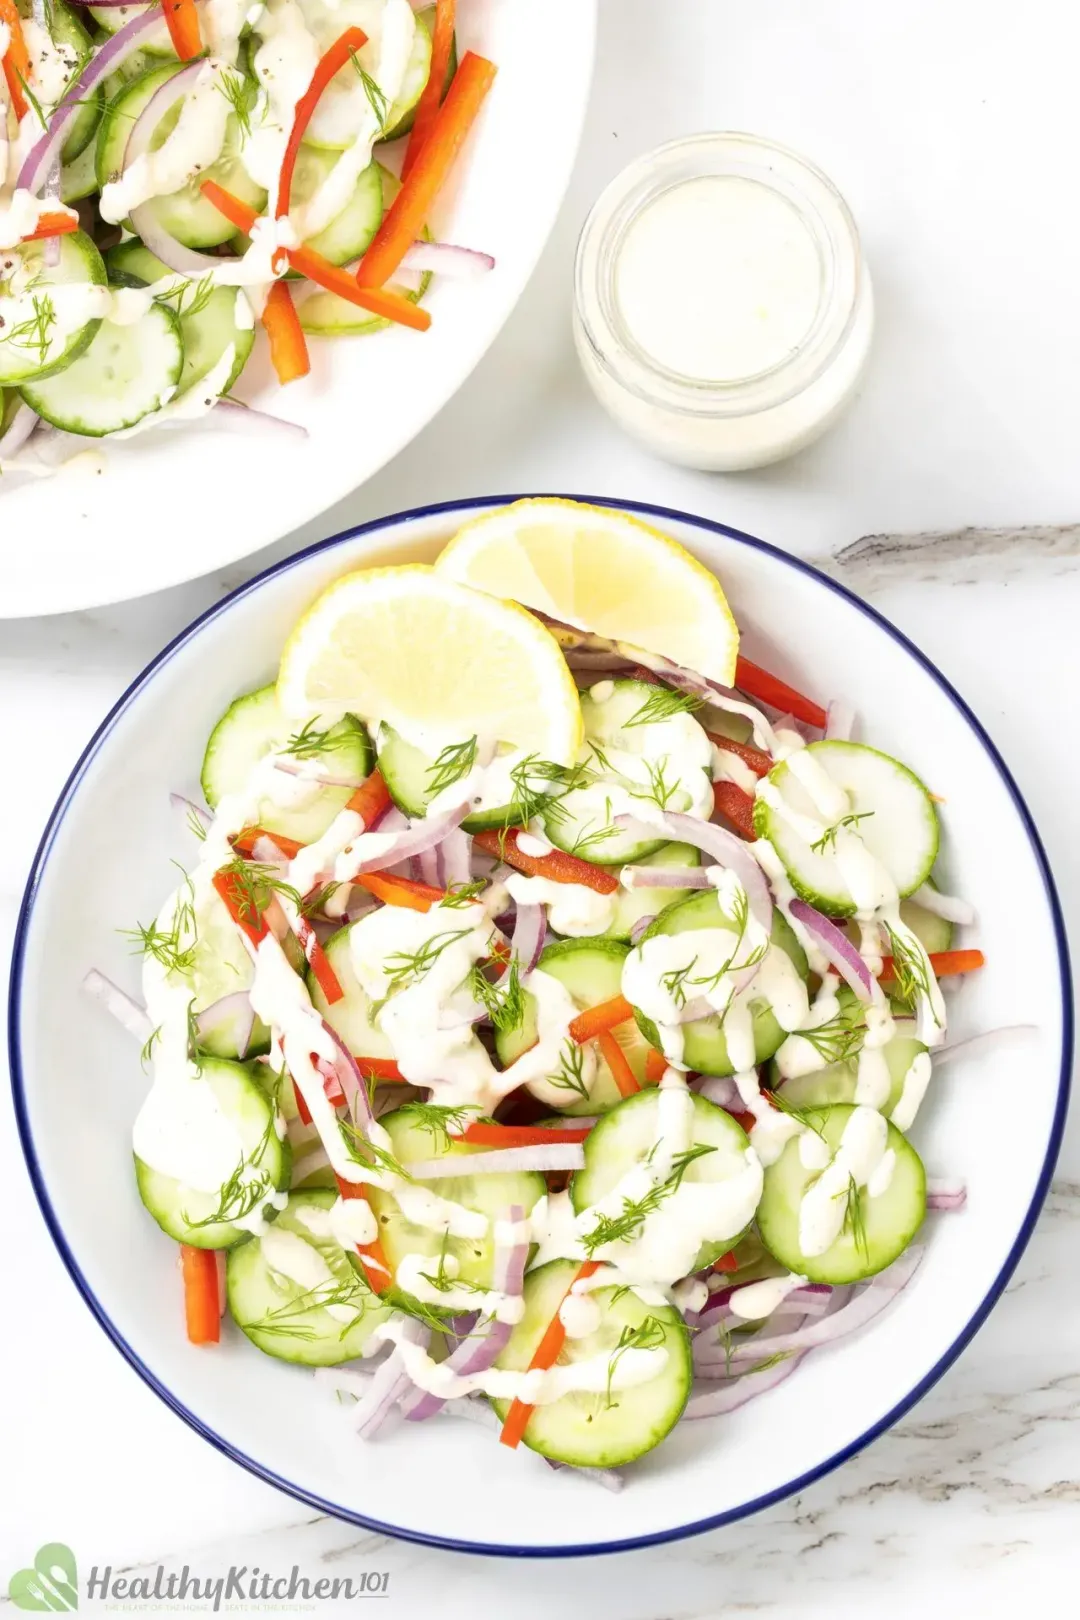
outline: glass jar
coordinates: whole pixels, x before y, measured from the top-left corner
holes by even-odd
[[[575,341],[584,371],[596,395],[615,420],[648,448],[669,460],[704,469],[730,471],[759,467],[792,454],[816,439],[838,416],[858,386],[869,351],[873,325],[872,289],[854,220],[841,195],[823,173],[795,153],[761,138],[739,133],[707,133],[668,143],[630,165],[606,189],[590,213],[579,240],[575,268]]]

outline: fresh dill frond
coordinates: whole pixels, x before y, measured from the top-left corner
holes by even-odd
[[[864,1012],[860,1003],[856,1002],[849,1006],[842,1006],[837,1015],[814,1028],[800,1029],[795,1032],[798,1039],[808,1042],[822,1059],[825,1066],[848,1061],[858,1053],[863,1043],[865,1032]]]
[[[130,939],[135,954],[151,956],[169,972],[185,973],[191,970],[194,964],[198,940],[193,888],[190,878],[185,874],[184,888],[178,894],[171,923],[167,928],[160,927],[156,921],[147,926],[137,922],[134,928],[118,930],[122,936]]]
[[[468,904],[473,903],[484,890],[487,884],[486,878],[449,885],[440,904],[442,909],[462,909]]]
[[[244,74],[234,69],[225,69],[218,78],[216,87],[229,104],[232,113],[236,118],[242,144],[252,133],[251,114],[257,93],[255,87]]]
[[[415,1180],[396,1157],[391,1152],[372,1141],[359,1129],[348,1120],[340,1119],[338,1123],[344,1140],[353,1158],[365,1168],[387,1173],[392,1176],[408,1182]]]
[[[143,1069],[152,1060],[153,1052],[161,1036],[161,1025],[153,1029],[143,1045],[140,1055],[140,1062]]]
[[[469,990],[483,1006],[487,1020],[496,1032],[504,1032],[516,1027],[522,1022],[525,1011],[525,992],[521,983],[518,963],[514,960],[499,983],[491,983],[478,963],[474,965],[469,978]]]
[[[208,274],[196,282],[180,278],[168,289],[156,295],[154,302],[174,309],[177,315],[192,316],[200,314],[207,308],[217,289],[212,273]]]
[[[373,1018],[384,1007],[392,995],[413,985],[426,975],[444,951],[458,940],[468,936],[470,929],[463,928],[456,930],[446,930],[424,941],[415,952],[397,951],[390,954],[384,961],[383,968],[388,985],[386,994],[371,1006]]]
[[[590,1094],[589,1088],[584,1076],[585,1048],[569,1037],[564,1040],[560,1055],[560,1066],[557,1073],[549,1077],[549,1083],[559,1089],[566,1089],[581,1097],[583,1101],[588,1101]]]
[[[748,1368],[743,1376],[759,1373],[769,1370],[786,1360],[792,1355],[793,1351],[779,1351]]]
[[[613,1399],[612,1384],[618,1362],[627,1351],[633,1349],[653,1349],[661,1347],[665,1343],[666,1331],[663,1322],[650,1314],[634,1327],[624,1326],[609,1361],[605,1394],[605,1410],[616,1404]]]
[[[579,858],[588,858],[586,853],[608,841],[617,834],[618,830],[612,823],[610,799],[607,803],[607,822],[590,831],[588,825],[574,841],[570,853]]]
[[[343,885],[339,882],[330,879],[326,884],[314,891],[304,899],[300,908],[300,913],[306,920],[310,920],[324,911],[326,904]]]
[[[473,1110],[466,1106],[450,1106],[415,1100],[402,1105],[398,1112],[405,1114],[421,1129],[430,1134],[439,1153],[445,1152],[449,1148],[451,1135],[463,1134],[473,1117]]]
[[[693,694],[681,692],[657,684],[651,688],[649,696],[641,706],[623,725],[624,730],[665,720],[682,713],[692,713],[702,707],[704,698]]]
[[[300,731],[289,736],[281,751],[297,758],[310,758],[322,753],[334,751],[341,748],[348,740],[347,732],[338,729],[337,725],[321,728],[314,719],[306,722]]]
[[[221,1189],[218,1205],[209,1215],[193,1221],[185,1212],[182,1217],[190,1228],[197,1229],[221,1223],[231,1224],[245,1218],[257,1208],[274,1189],[272,1176],[268,1170],[254,1169],[276,1135],[275,1116],[272,1111],[262,1136],[253,1153],[242,1157]]]
[[[513,788],[512,806],[513,820],[507,824],[528,823],[538,817],[555,825],[565,818],[567,813],[561,802],[570,792],[589,784],[592,775],[583,762],[565,766],[543,759],[537,754],[531,754],[514,764],[509,773]]]
[[[645,760],[644,764],[648,777],[648,787],[641,786],[630,790],[632,797],[645,799],[656,804],[661,811],[666,811],[677,793],[682,789],[678,782],[669,783],[665,774],[665,760],[655,761]]]
[[[698,959],[696,954],[689,963],[684,966],[667,971],[660,976],[660,984],[672,1000],[676,1007],[681,1008],[686,1004],[687,999],[686,988],[690,974],[697,964]]]
[[[895,985],[889,992],[910,1006],[922,999],[930,1009],[935,1022],[940,1028],[940,1019],[934,1007],[933,992],[935,982],[932,966],[925,950],[915,936],[899,933],[886,921],[884,925],[889,942]]]
[[[477,761],[478,738],[474,735],[465,742],[447,745],[439,754],[432,765],[427,769],[428,787],[430,794],[435,795],[467,776]]]
[[[362,1318],[371,1301],[370,1291],[364,1288],[357,1275],[346,1279],[325,1279],[257,1319],[240,1325],[246,1331],[250,1329],[264,1334],[294,1337],[306,1342],[320,1336],[315,1326],[295,1320],[311,1311],[341,1306],[356,1310],[353,1318],[341,1326],[340,1338],[344,1338]]]
[[[855,830],[863,820],[870,818],[876,813],[872,811],[845,815],[833,825],[829,826],[818,840],[811,844],[811,848],[815,853],[823,854],[830,850],[835,850],[836,840],[840,830]]]
[[[219,875],[228,878],[230,897],[240,917],[253,925],[258,925],[274,897],[278,896],[289,900],[299,912],[303,906],[303,898],[295,888],[284,881],[274,865],[250,861],[237,856],[219,869]]]
[[[189,829],[200,842],[205,842],[207,834],[207,828],[194,805],[190,805],[186,814],[186,822]]]
[[[54,302],[48,294],[32,294],[33,314],[10,330],[5,339],[20,349],[36,350],[39,362],[44,363],[48,355],[52,339],[51,334],[57,320]]]
[[[823,1127],[820,1121],[811,1117],[812,1110],[794,1104],[778,1091],[768,1091],[764,1093],[769,1103],[782,1113],[794,1119],[802,1126],[825,1140]]]
[[[618,1242],[629,1241],[640,1235],[649,1216],[657,1211],[665,1200],[676,1192],[691,1164],[701,1157],[716,1151],[715,1145],[697,1143],[673,1157],[671,1169],[667,1178],[653,1186],[641,1199],[634,1200],[624,1196],[622,1210],[615,1216],[601,1215],[589,1232],[582,1237],[582,1243],[590,1257],[601,1247]]]
[[[862,1256],[865,1263],[869,1263],[869,1246],[859,1188],[854,1176],[849,1175],[847,1187],[835,1196],[846,1198],[843,1232],[850,1234],[857,1250]]]
[[[350,58],[359,77],[372,110],[379,125],[380,132],[385,130],[390,107],[388,99],[376,82],[364,69],[355,51],[350,51]]]
[[[39,100],[30,87],[26,79],[20,70],[16,69],[15,72],[27,103],[32,109],[43,131],[48,129],[48,119]]]

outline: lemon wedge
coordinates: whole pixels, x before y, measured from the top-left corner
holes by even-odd
[[[493,596],[515,601],[569,624],[664,657],[728,686],[734,682],[739,630],[716,577],[674,539],[619,511],[553,498],[526,499],[485,514],[464,525],[434,564],[440,574]]]
[[[532,753],[559,764],[571,764],[582,743],[582,721],[577,689],[555,640],[545,627],[524,609],[467,588],[427,565],[411,565],[360,570],[338,579],[317,598],[290,634],[282,656],[277,688],[280,706],[292,719],[333,718],[349,712],[370,723],[383,719],[409,740],[430,753],[473,736]]]

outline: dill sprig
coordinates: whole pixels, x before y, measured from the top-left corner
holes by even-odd
[[[262,1136],[254,1151],[249,1155],[242,1156],[237,1165],[221,1189],[218,1205],[210,1214],[194,1221],[185,1212],[182,1217],[190,1228],[197,1229],[221,1223],[233,1224],[251,1214],[274,1189],[273,1179],[268,1169],[255,1170],[276,1133],[275,1115],[272,1111]]]
[[[355,51],[350,51],[350,58],[363,86],[368,101],[379,125],[380,132],[384,131],[390,108],[388,99],[377,83],[364,69]]]
[[[478,963],[470,973],[469,990],[483,1006],[487,1020],[496,1032],[505,1032],[521,1024],[525,1011],[525,992],[521,983],[518,964],[515,960],[499,983],[491,983]]]
[[[189,829],[200,842],[205,842],[207,834],[207,828],[199,815],[195,806],[190,805],[186,814],[186,822]]]
[[[932,967],[924,948],[914,935],[898,933],[886,920],[884,924],[890,947],[895,985],[889,992],[903,1002],[913,1006],[921,997],[931,1010],[935,1022],[940,1028],[940,1020],[933,1004],[933,987],[935,982]]]
[[[246,1331],[250,1329],[269,1335],[280,1335],[310,1341],[321,1335],[314,1326],[295,1320],[311,1311],[338,1305],[356,1309],[353,1318],[342,1325],[339,1337],[343,1339],[361,1319],[371,1301],[371,1291],[364,1287],[357,1275],[345,1279],[325,1279],[254,1321],[238,1324]]]
[[[394,994],[415,984],[427,974],[441,955],[451,944],[467,936],[473,930],[466,928],[454,930],[446,930],[424,941],[415,952],[397,951],[390,954],[384,961],[383,968],[388,987],[385,995],[372,1005],[372,1017],[376,1016]]]
[[[690,974],[697,964],[698,959],[696,954],[689,963],[684,966],[667,971],[661,975],[660,983],[677,1008],[681,1008],[686,1004],[687,998],[686,988]]]
[[[869,1248],[864,1216],[860,1196],[860,1190],[853,1175],[849,1175],[847,1187],[835,1196],[846,1198],[843,1232],[851,1236],[857,1250],[862,1256],[865,1263],[869,1263]]]
[[[605,1410],[617,1404],[613,1399],[612,1383],[617,1365],[622,1356],[631,1349],[653,1349],[661,1347],[665,1343],[666,1331],[663,1322],[650,1314],[634,1327],[624,1326],[609,1361],[605,1394]]]
[[[135,954],[150,955],[168,971],[182,974],[190,971],[194,964],[198,940],[193,888],[190,877],[184,874],[184,886],[178,894],[171,923],[167,928],[160,927],[156,921],[147,926],[137,922],[134,928],[118,930],[122,936],[130,939]]]
[[[275,895],[286,898],[300,911],[303,906],[303,898],[295,888],[284,881],[274,865],[250,861],[236,855],[232,860],[219,869],[219,874],[229,879],[230,896],[240,917],[254,925],[258,925]]]
[[[22,72],[16,69],[16,75],[27,103],[32,109],[43,131],[48,129],[48,119],[39,100],[30,87]]]
[[[156,295],[154,302],[174,308],[177,315],[192,316],[200,314],[207,308],[217,289],[212,273],[208,273],[197,282],[181,280],[165,291]]]
[[[465,742],[447,745],[439,754],[432,765],[427,769],[428,787],[431,794],[435,795],[467,776],[477,761],[478,738],[474,735]]]
[[[342,1119],[337,1121],[344,1140],[353,1158],[363,1167],[386,1173],[396,1178],[409,1182],[415,1180],[396,1157],[391,1152],[372,1141],[362,1131],[347,1120]]]
[[[796,1120],[802,1127],[810,1130],[824,1141],[825,1140],[823,1127],[821,1121],[811,1117],[813,1110],[795,1105],[779,1091],[768,1091],[763,1093],[771,1105],[784,1114]]]
[[[570,1090],[587,1102],[590,1095],[589,1087],[584,1077],[585,1048],[569,1037],[564,1040],[560,1055],[560,1065],[558,1073],[549,1077],[549,1083],[556,1088]]]
[[[570,792],[589,784],[593,775],[582,761],[568,767],[545,760],[535,753],[526,756],[511,768],[509,775],[514,788],[511,808],[514,818],[507,825],[527,824],[538,816],[554,824],[565,819],[567,812],[561,802]]]
[[[864,1013],[860,1004],[856,1002],[848,1006],[842,1006],[838,1014],[815,1028],[800,1029],[795,1032],[798,1038],[808,1042],[827,1065],[842,1063],[854,1057],[860,1051],[865,1035]]]
[[[393,1297],[394,1309],[413,1318],[426,1326],[432,1331],[448,1338],[459,1339],[463,1336],[456,1333],[450,1319],[435,1308],[412,1295],[397,1290]]]
[[[665,720],[682,713],[692,713],[701,708],[704,700],[700,696],[681,692],[659,685],[654,685],[642,706],[622,725],[624,730]]]
[[[32,294],[33,314],[7,332],[7,341],[20,348],[36,350],[39,361],[43,363],[47,358],[52,340],[51,333],[57,318],[53,300],[46,294]]]
[[[486,878],[472,881],[456,883],[449,885],[443,898],[440,903],[441,909],[463,909],[466,905],[475,901],[485,888],[487,883]]]
[[[845,815],[833,825],[829,826],[818,840],[811,844],[812,851],[819,854],[823,854],[830,849],[835,851],[836,839],[841,830],[855,830],[862,821],[871,817],[876,813],[872,811]]]
[[[153,1029],[143,1045],[140,1055],[141,1066],[145,1069],[146,1065],[152,1061],[153,1051],[161,1036],[161,1025]]]
[[[473,1110],[466,1106],[450,1106],[415,1100],[402,1105],[398,1112],[406,1114],[416,1126],[431,1135],[438,1154],[447,1151],[450,1145],[450,1134],[462,1134],[473,1117]]]
[[[330,880],[326,884],[314,891],[304,899],[300,909],[301,914],[306,920],[310,920],[324,911],[327,901],[343,886],[339,881]]]
[[[348,739],[346,732],[338,730],[336,725],[320,729],[315,720],[308,720],[298,733],[292,734],[281,748],[281,752],[290,754],[297,758],[310,758],[319,754],[340,749]]]
[[[640,785],[630,789],[631,796],[647,800],[656,804],[661,811],[666,811],[675,795],[682,790],[679,782],[669,783],[665,774],[665,760],[655,761],[643,760],[648,777],[648,786]]]
[[[252,134],[251,115],[255,100],[255,88],[244,74],[234,69],[226,69],[217,80],[216,88],[226,99],[236,119],[242,143]]]
[[[579,858],[586,858],[585,852],[589,851],[616,836],[618,829],[611,823],[611,805],[608,799],[607,804],[608,821],[590,832],[588,824],[572,845],[570,852]]]
[[[659,1209],[665,1200],[676,1192],[691,1164],[701,1157],[716,1151],[715,1145],[697,1143],[673,1157],[671,1171],[666,1179],[654,1185],[641,1199],[633,1200],[624,1195],[622,1210],[615,1216],[601,1215],[589,1232],[582,1237],[582,1243],[590,1257],[601,1247],[614,1243],[632,1240],[640,1234],[648,1217]]]

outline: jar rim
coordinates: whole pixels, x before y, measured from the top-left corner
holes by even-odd
[[[766,138],[737,131],[718,131],[677,138],[637,158],[608,185],[591,210],[580,233],[575,258],[575,301],[580,331],[596,362],[617,384],[648,404],[693,417],[742,417],[777,408],[813,385],[843,349],[855,324],[867,280],[858,228],[845,199],[827,175],[802,155]],[[720,381],[695,379],[667,370],[635,343],[619,313],[612,286],[619,249],[629,227],[660,195],[688,180],[704,177],[743,177],[768,186],[795,209],[817,247],[823,277],[814,319],[799,343],[772,366],[750,377]]]

